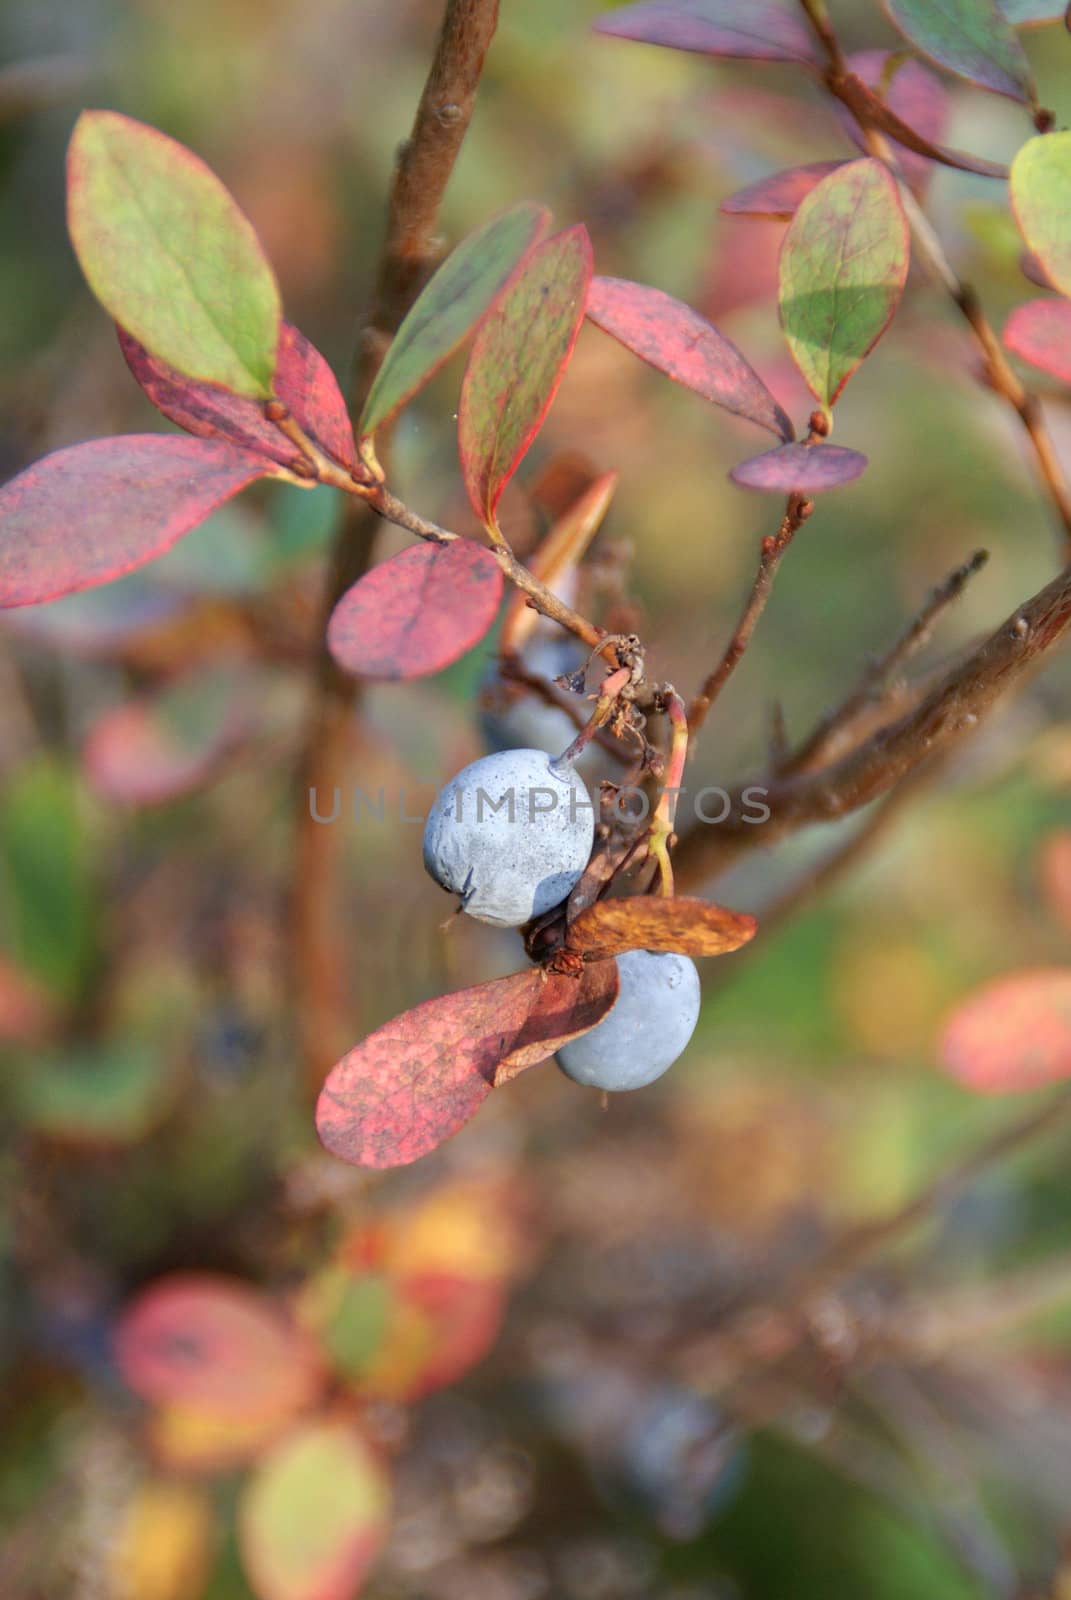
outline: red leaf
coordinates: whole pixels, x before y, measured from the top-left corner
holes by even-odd
[[[758,926],[754,917],[697,899],[643,895],[624,899],[603,900],[581,912],[569,929],[569,944],[590,959],[603,959],[636,949],[679,953],[695,957],[716,956],[734,951],[753,938]]]
[[[407,1164],[426,1154],[465,1125],[490,1093],[497,1068],[514,1054],[527,1053],[529,1065],[552,1054],[561,1043],[595,1026],[616,999],[616,969],[609,963],[587,968],[581,978],[550,976],[535,968],[422,1003],[380,1028],[335,1065],[327,1079],[317,1104],[316,1125],[321,1142],[333,1154],[354,1165],[381,1168]]]
[[[881,100],[892,114],[901,119],[924,141],[936,147],[944,135],[948,118],[948,95],[940,79],[920,62],[882,50],[865,50],[849,56],[848,66],[858,79]],[[901,144],[895,154],[907,180],[916,193],[921,191],[932,174],[932,162]],[[849,136],[864,153],[869,153],[860,125],[847,109],[837,102],[837,113]],[[893,61],[900,61],[886,84],[886,77]]]
[[[498,501],[542,425],[568,364],[582,323],[592,268],[591,244],[585,227],[577,224],[534,247],[477,331],[465,373],[459,409],[459,452],[466,488],[476,513],[487,525],[494,525]]]
[[[455,1383],[488,1355],[499,1333],[506,1309],[507,1297],[505,1283],[495,1279],[480,1280],[439,1273],[429,1273],[407,1278],[398,1286],[401,1303],[416,1310],[429,1326],[429,1356],[426,1364],[415,1375],[403,1399],[410,1404],[435,1390]]]
[[[241,693],[241,680],[233,670],[222,668],[188,672],[165,687],[106,713],[94,726],[82,751],[87,777],[97,792],[116,802],[135,805],[158,805],[193,791],[206,781],[248,730],[248,707]]]
[[[841,161],[824,161],[804,165],[773,174],[736,192],[721,204],[722,213],[744,215],[772,219],[791,219],[800,203],[822,179],[845,163]]]
[[[48,455],[0,489],[0,607],[22,606],[104,583],[155,558],[247,485],[272,470],[263,458],[220,442],[159,435],[132,435],[80,444]]]
[[[237,1420],[262,1420],[296,1414],[320,1391],[322,1374],[314,1345],[264,1296],[240,1280],[217,1275],[176,1273],[157,1280],[124,1311],[116,1332],[116,1358],[124,1380],[140,1397],[158,1404],[183,1406]]]
[[[1013,311],[1004,329],[1003,340],[1009,351],[1063,383],[1071,384],[1071,303],[1066,300],[1039,300],[1020,306]]]
[[[328,648],[340,667],[356,676],[389,681],[413,678],[442,670],[483,638],[494,622],[503,589],[503,574],[491,551],[471,540],[459,539],[444,544],[422,542],[377,565],[348,590],[331,615],[327,635]]]
[[[963,1085],[980,1093],[1001,1093],[1034,1088],[1071,1078],[1071,968],[1021,971],[986,985],[956,1010],[946,1027],[940,1045],[940,1057],[947,1070]]]
[[[295,459],[296,448],[264,415],[261,403],[209,384],[189,380],[152,354],[120,326],[116,326],[121,349],[133,375],[150,400],[167,417],[194,435],[224,439],[235,445],[267,456],[285,467]],[[274,388],[276,396],[283,401],[304,431],[328,455],[348,468],[357,465],[356,451],[346,405],[334,375],[325,359],[297,328],[284,321],[280,332]]]
[[[736,346],[694,310],[662,291],[619,279],[598,277],[592,281],[587,310],[587,317],[655,368],[706,399],[769,430],[784,440],[795,437],[791,422]]]
[[[646,0],[600,16],[593,26],[599,32],[622,38],[707,55],[758,60],[818,63],[821,59],[810,30],[788,10],[767,0],[708,0]]]
[[[842,447],[825,444],[812,445],[789,444],[780,448],[746,460],[732,469],[729,476],[738,486],[765,491],[810,493],[834,488],[856,480],[867,468],[869,460],[861,453]]]

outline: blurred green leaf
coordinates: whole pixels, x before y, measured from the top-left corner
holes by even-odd
[[[18,962],[64,998],[73,998],[86,978],[94,952],[94,900],[90,870],[91,850],[72,772],[44,758],[20,770],[0,798],[0,887],[10,948]]]

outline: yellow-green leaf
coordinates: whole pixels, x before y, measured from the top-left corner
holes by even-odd
[[[1011,168],[1011,200],[1021,232],[1028,248],[1040,262],[1050,283],[1064,295],[1071,295],[1071,131],[1035,137],[1027,141],[1018,152]]]
[[[238,394],[266,400],[272,393],[281,316],[278,285],[251,224],[217,176],[188,149],[153,128],[111,111],[88,111],[77,122],[68,154],[68,222],[72,241],[87,282],[105,309],[153,354],[190,379],[217,384]]]

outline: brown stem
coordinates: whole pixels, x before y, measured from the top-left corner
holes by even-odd
[[[675,861],[678,883],[696,887],[749,848],[765,846],[803,826],[844,816],[886,793],[922,763],[973,730],[1002,697],[1025,684],[1044,655],[1071,632],[1071,566],[1019,608],[988,639],[942,677],[934,687],[900,719],[880,729],[838,761],[817,771],[770,779],[764,800],[771,813],[766,823],[749,822],[754,806],[742,790],[734,794],[726,821],[717,827],[694,827],[678,844]]]
[[[834,753],[862,715],[880,699],[891,680],[929,641],[936,621],[961,594],[969,581],[988,561],[988,552],[979,550],[946,577],[933,591],[926,603],[901,636],[884,655],[874,660],[858,685],[840,704],[824,716],[801,746],[776,766],[779,777],[814,769]]]
[[[778,534],[763,538],[758,570],[749,596],[733,634],[718,664],[708,676],[688,710],[688,724],[693,741],[710,709],[726,685],[746,651],[756,626],[767,604],[779,565],[795,534],[815,509],[813,503],[799,494],[789,497]]]
[[[381,517],[366,501],[347,495],[342,522],[329,559],[320,618],[319,650],[305,745],[298,776],[298,829],[292,914],[292,942],[300,1045],[308,1084],[314,1088],[347,1044],[344,942],[338,931],[336,897],[344,829],[314,822],[309,799],[314,790],[330,815],[334,789],[343,787],[353,759],[356,683],[336,667],[325,644],[326,621],[338,600],[369,567]],[[435,254],[435,230],[440,203],[471,119],[483,63],[497,24],[498,0],[447,0],[435,53],[410,136],[399,152],[389,200],[387,234],[380,262],[375,301],[364,330],[351,398],[351,414],[357,419],[392,336],[418,293]]]

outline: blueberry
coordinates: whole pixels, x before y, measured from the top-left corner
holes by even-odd
[[[656,1080],[680,1057],[695,1030],[700,1008],[700,982],[694,962],[685,955],[634,950],[617,957],[620,980],[619,997],[609,1014],[595,1028],[564,1046],[558,1053],[559,1067],[577,1083],[612,1091],[635,1090]]]
[[[461,897],[463,909],[479,920],[503,926],[519,926],[564,901],[589,861],[594,837],[594,812],[589,792],[573,769],[555,765],[545,751],[530,748],[494,753],[468,765],[441,790],[428,815],[422,852],[427,871],[443,888]]]

